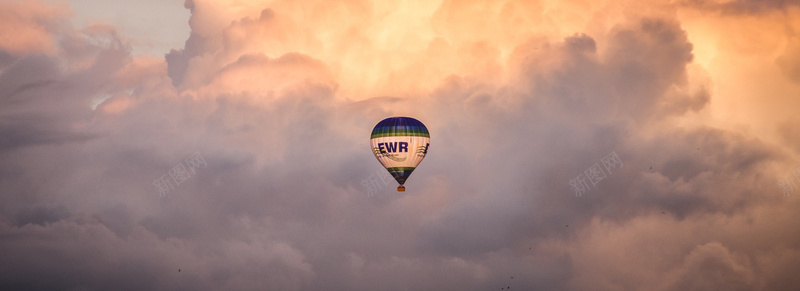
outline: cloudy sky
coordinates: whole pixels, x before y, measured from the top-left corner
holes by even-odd
[[[555,290],[800,290],[800,115],[800,3],[787,0],[504,0],[403,0],[79,1],[0,0],[0,262],[0,290],[449,290]],[[426,124],[432,135],[428,155],[400,193],[369,148],[369,134],[376,123],[388,116],[412,116]]]

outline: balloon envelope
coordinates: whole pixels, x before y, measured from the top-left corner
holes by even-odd
[[[376,125],[373,130],[371,136],[371,145],[373,153],[379,161],[392,175],[400,185],[397,191],[404,191],[403,185],[413,171],[426,155],[429,147],[430,136],[428,131],[424,124],[414,118],[406,117],[391,117],[383,120]]]

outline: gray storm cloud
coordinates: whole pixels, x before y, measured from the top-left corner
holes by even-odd
[[[322,35],[291,16],[291,4],[264,5],[258,14],[213,27],[211,3],[187,0],[193,30],[184,47],[167,53],[164,59],[132,57],[130,46],[109,26],[74,29],[64,15],[54,14],[29,22],[47,26],[54,50],[0,46],[0,186],[0,285],[2,289],[275,290],[495,290],[506,287],[522,290],[705,290],[798,289],[800,282],[790,272],[799,266],[797,198],[783,197],[775,182],[793,164],[791,143],[798,141],[791,123],[782,124],[784,146],[724,127],[678,125],[681,118],[708,110],[714,96],[713,82],[691,75],[694,48],[677,17],[631,15],[595,35],[577,31],[566,37],[534,36],[524,39],[498,37],[498,43],[513,43],[510,52],[491,42],[473,42],[455,23],[473,13],[447,0],[433,14],[432,26],[444,35],[433,39],[419,52],[403,52],[412,65],[400,68],[374,61],[380,57],[365,55],[365,67],[389,66],[400,84],[420,77],[408,71],[426,62],[447,65],[467,56],[458,70],[425,71],[419,75],[442,77],[414,89],[419,96],[394,95],[342,96],[354,92],[346,76],[353,53],[342,42],[357,39],[356,48],[377,44],[355,28]],[[422,120],[432,132],[431,151],[407,183],[408,192],[396,194],[393,186],[380,184],[373,194],[363,183],[384,172],[368,148],[368,134],[377,122],[401,111]],[[320,11],[322,15],[368,14],[376,5],[346,2],[342,11]],[[605,176],[600,180],[586,180],[595,163]],[[381,86],[384,76],[364,79],[365,86]],[[17,6],[20,16],[40,8]],[[342,52],[342,62],[331,61],[331,51]],[[511,8],[498,10],[497,15],[519,15]],[[507,6],[541,9],[510,1]],[[379,27],[379,22],[364,23],[368,30]],[[603,164],[614,153],[618,163]],[[523,23],[545,22],[532,16]],[[585,181],[580,192],[573,182]]]

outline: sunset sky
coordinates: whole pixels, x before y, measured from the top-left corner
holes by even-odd
[[[362,0],[114,1],[0,0],[0,290],[431,290],[527,290],[800,290],[800,58],[800,2],[789,0],[498,0]],[[430,150],[401,191],[370,150],[369,137],[375,124],[389,116],[411,116],[423,122],[430,131]]]

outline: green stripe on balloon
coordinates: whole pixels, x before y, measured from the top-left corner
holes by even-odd
[[[406,180],[411,174],[414,171],[415,167],[390,167],[386,169],[389,171],[389,172],[396,180],[400,185],[403,185]]]
[[[429,132],[423,132],[411,130],[378,130],[371,133],[371,138],[387,137],[394,136],[411,136],[430,137]]]

